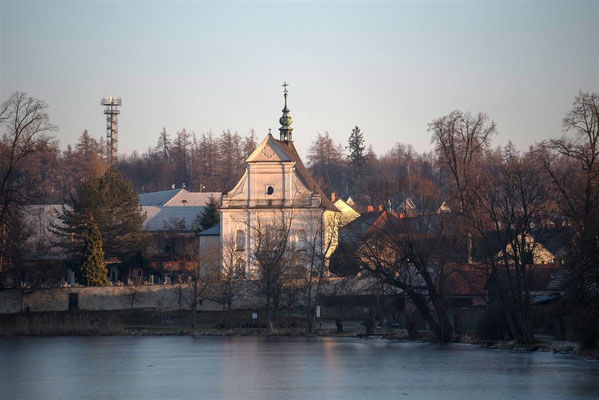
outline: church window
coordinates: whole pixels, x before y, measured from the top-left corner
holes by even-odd
[[[307,241],[306,232],[303,230],[298,230],[296,235],[297,245],[298,250],[306,250],[307,245]]]
[[[244,251],[245,249],[245,234],[243,230],[238,230],[236,231],[235,240],[235,250],[238,251]]]

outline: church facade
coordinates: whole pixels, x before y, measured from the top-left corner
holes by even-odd
[[[233,254],[237,270],[250,278],[259,277],[260,264],[257,258],[258,246],[264,246],[265,231],[277,229],[288,235],[289,248],[300,250],[299,254],[318,253],[328,257],[335,249],[337,242],[337,221],[340,213],[319,187],[310,173],[303,164],[294,146],[292,138],[292,121],[287,104],[287,89],[284,93],[285,103],[281,119],[280,138],[276,139],[269,133],[252,154],[247,158],[245,173],[232,190],[222,195],[220,232],[222,258],[223,262]]]

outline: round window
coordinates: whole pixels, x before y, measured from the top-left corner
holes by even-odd
[[[268,186],[267,191],[267,195],[272,195],[274,192],[274,188],[272,186]]]

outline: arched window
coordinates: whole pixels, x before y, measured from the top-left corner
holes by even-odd
[[[238,230],[236,231],[235,240],[235,250],[238,251],[244,251],[245,249],[245,234],[243,230]]]
[[[298,250],[306,250],[307,246],[307,241],[306,232],[303,230],[298,230],[296,236],[296,245]]]

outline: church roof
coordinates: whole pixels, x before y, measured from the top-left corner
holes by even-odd
[[[339,211],[321,189],[303,163],[292,142],[287,142],[279,140],[272,138],[290,157],[295,163],[295,167],[298,177],[302,180],[305,185],[316,193],[320,195],[322,207],[328,210],[337,212]]]

